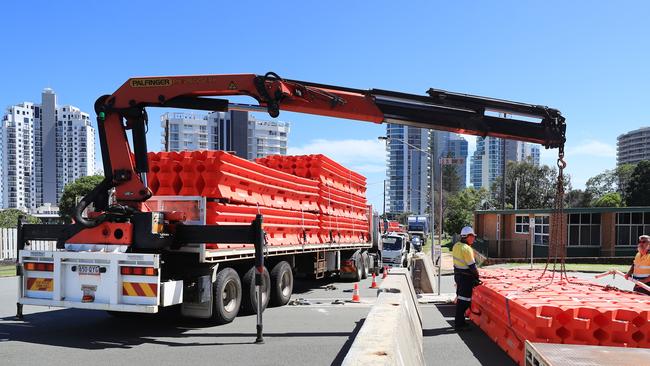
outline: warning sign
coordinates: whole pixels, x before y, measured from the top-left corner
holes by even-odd
[[[237,86],[234,81],[231,81],[228,86],[228,90],[234,90],[238,89]]]

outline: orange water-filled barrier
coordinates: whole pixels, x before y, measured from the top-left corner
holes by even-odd
[[[539,278],[542,272],[538,270],[481,270],[483,285],[476,287],[473,292],[470,318],[476,324],[518,363],[522,364],[525,340],[537,342],[650,348],[650,296],[605,287],[572,277],[567,281],[559,281],[560,275],[556,273],[555,280],[551,283],[551,274],[547,272],[543,278]]]

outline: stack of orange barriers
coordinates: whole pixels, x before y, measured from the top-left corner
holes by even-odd
[[[346,168],[329,158],[321,154],[315,155],[300,155],[290,156],[274,155],[255,160],[260,164],[317,182],[319,191],[318,208],[321,233],[321,241],[326,242],[349,243],[367,241],[369,236],[368,209],[365,193],[367,188],[365,177],[351,170]]]
[[[605,287],[572,277],[568,281],[560,282],[557,272],[552,283],[550,273],[540,278],[542,272],[538,270],[481,270],[483,285],[476,287],[473,292],[470,318],[504,350],[514,360],[522,366],[525,340],[537,342],[650,348],[650,296]]]
[[[293,172],[246,160],[223,151],[149,152],[148,184],[155,196],[202,196],[208,198],[206,223],[212,225],[230,225],[251,223],[258,212],[264,216],[264,226],[268,245],[298,245],[333,242],[340,243],[367,242],[369,234],[369,227],[365,197],[365,178],[344,168],[333,161],[320,155],[319,164],[314,163],[314,173],[328,178],[327,185],[308,174],[298,175]],[[210,248],[238,248],[246,245],[209,244]],[[340,173],[355,177],[353,183],[341,178]],[[326,162],[327,169],[323,168],[322,162]],[[290,159],[301,157],[282,157]]]

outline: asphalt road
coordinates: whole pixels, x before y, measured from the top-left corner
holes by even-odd
[[[264,314],[265,345],[255,345],[255,316],[242,316],[230,324],[217,327],[198,320],[184,319],[169,312],[152,316],[139,316],[126,319],[115,318],[101,311],[45,308],[25,306],[25,321],[16,321],[15,313],[16,278],[0,278],[0,364],[13,365],[73,365],[80,364],[103,365],[129,364],[184,365],[337,365],[342,361],[362,324],[376,295],[375,290],[369,289],[370,279],[360,283],[362,304],[332,305],[334,299],[347,300],[351,298],[352,283],[327,281],[311,282],[299,281],[293,298],[305,298],[310,304],[267,309]],[[426,305],[422,308],[425,358],[429,365],[515,365],[479,328],[459,334],[452,331],[453,305]],[[442,292],[454,292],[452,276],[443,276]],[[328,284],[334,285],[335,289],[327,289]]]

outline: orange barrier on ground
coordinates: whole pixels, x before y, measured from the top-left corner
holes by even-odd
[[[571,277],[569,282],[559,282],[557,273],[554,282],[550,284],[551,276],[548,272],[543,278],[539,278],[542,272],[538,270],[481,270],[483,285],[476,287],[473,292],[470,318],[476,324],[516,361],[521,365],[523,358],[524,341],[554,343],[650,348],[650,296],[609,288]]]

